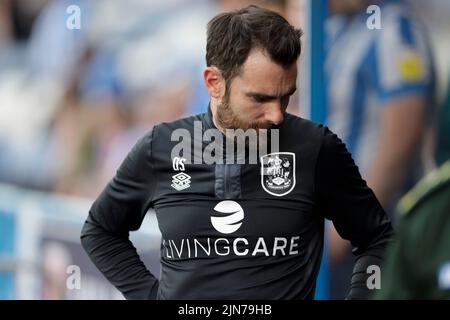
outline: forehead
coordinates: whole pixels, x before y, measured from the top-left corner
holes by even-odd
[[[297,75],[297,64],[295,63],[287,67],[284,67],[272,61],[269,56],[264,53],[260,50],[252,50],[242,67],[241,71],[237,77],[247,86],[258,87],[261,89],[276,90],[279,88],[282,89],[287,87],[291,87],[295,84]]]

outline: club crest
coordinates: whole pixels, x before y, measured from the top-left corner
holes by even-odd
[[[295,175],[295,154],[290,152],[279,152],[267,154],[261,157],[261,184],[265,191],[274,196],[282,196],[286,195],[292,191],[296,184]]]

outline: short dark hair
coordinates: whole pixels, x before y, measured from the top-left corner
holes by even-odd
[[[255,48],[261,49],[268,54],[272,61],[285,67],[289,66],[297,60],[301,52],[301,41],[302,31],[293,27],[279,14],[269,10],[252,5],[239,10],[219,14],[209,21],[207,28],[207,36],[206,59],[207,66],[215,66],[221,71],[223,76],[227,82],[239,73],[241,67],[246,60],[251,50]]]

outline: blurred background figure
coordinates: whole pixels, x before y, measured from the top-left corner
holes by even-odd
[[[397,210],[399,224],[397,240],[388,251],[386,259],[386,264],[382,278],[381,290],[374,296],[378,299],[450,299],[450,161],[449,129],[450,125],[450,88],[449,88],[446,100],[440,112],[441,116],[438,129],[438,143],[436,159],[439,167],[431,172],[400,200]]]
[[[397,243],[387,251],[386,264],[381,281],[381,289],[375,297],[379,299],[437,299],[450,300],[450,294],[450,169],[450,159],[440,167],[429,174],[400,202],[399,217],[400,221],[398,230]]]
[[[420,163],[420,148],[423,144],[425,128],[430,128],[435,108],[435,75],[433,57],[429,40],[425,28],[404,1],[394,0],[377,1],[357,0],[329,0],[330,15],[326,27],[326,60],[325,71],[327,82],[328,105],[327,122],[330,128],[340,136],[346,144],[367,183],[372,189],[383,206],[389,213],[400,195],[410,187],[422,174]],[[348,288],[344,287],[349,281],[352,258],[349,244],[340,239],[334,228],[330,226],[329,239],[329,249],[331,280],[331,298],[343,298]],[[379,27],[369,28],[367,9],[370,5],[377,5],[379,9]]]
[[[386,265],[382,279],[381,290],[374,296],[379,299],[450,299],[450,214],[450,76],[448,72],[450,68],[450,61],[448,53],[450,46],[447,33],[450,28],[450,23],[448,16],[450,5],[449,1],[433,0],[426,3],[418,0],[410,0],[411,3],[422,18],[430,32],[435,51],[435,58],[437,66],[437,95],[439,103],[436,131],[433,136],[435,141],[429,153],[432,157],[431,166],[438,166],[401,199],[397,208],[397,218],[399,222],[397,241],[389,250],[386,259]]]
[[[436,139],[435,157],[437,165],[441,165],[450,158],[450,82],[449,80],[448,87],[446,97],[443,103],[441,108],[438,113],[438,129]],[[450,74],[448,78],[450,79]]]

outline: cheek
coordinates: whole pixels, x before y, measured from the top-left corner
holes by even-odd
[[[249,118],[253,117],[258,110],[258,104],[249,100],[247,97],[235,97],[234,99],[230,99],[230,105],[235,113],[236,114],[241,118]]]
[[[263,118],[264,118],[264,104],[252,101],[247,101],[245,105],[245,111],[244,109],[240,115],[240,116],[249,120],[250,121],[257,121]]]

